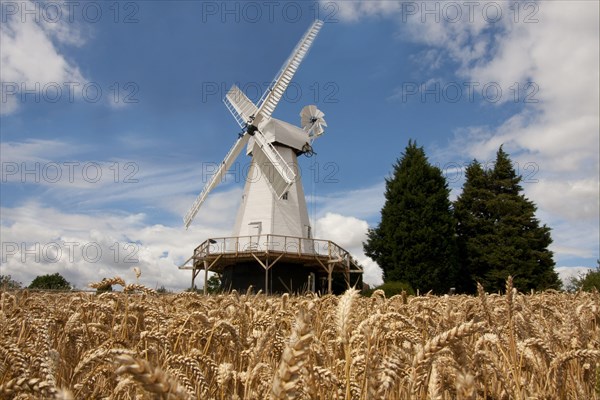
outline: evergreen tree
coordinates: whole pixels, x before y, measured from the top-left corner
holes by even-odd
[[[416,142],[410,141],[404,153],[394,166],[393,176],[386,180],[385,204],[381,212],[381,220],[377,228],[369,230],[367,242],[363,244],[365,253],[378,263],[383,272],[384,282],[401,281],[422,292],[431,290],[436,293],[445,293],[455,285],[457,278],[456,247],[455,242],[454,223],[449,198],[449,189],[440,169],[429,163],[422,147],[417,147]]]
[[[489,187],[489,179],[487,173],[478,161],[474,160],[466,169],[465,175],[466,179],[463,187],[463,191],[454,205],[454,215],[457,221],[456,231],[458,236],[457,244],[462,276],[459,286],[461,292],[474,293],[476,289],[476,282],[483,280],[477,271],[487,271],[486,244],[494,242],[494,230],[493,224],[489,222],[491,218],[487,206],[488,202],[493,198],[493,194]]]
[[[517,176],[507,153],[500,147],[497,153],[496,162],[493,169],[485,171],[476,160],[467,168],[463,191],[455,203],[454,207],[457,226],[459,256],[462,268],[465,274],[465,290],[474,291],[475,281],[479,281],[487,291],[503,290],[507,276],[513,275],[515,287],[522,291],[533,289],[540,290],[551,288],[560,289],[560,281],[554,269],[554,261],[548,247],[551,243],[550,228],[541,224],[535,217],[536,206],[522,194],[521,177]]]

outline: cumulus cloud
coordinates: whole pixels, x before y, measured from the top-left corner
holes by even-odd
[[[360,246],[365,239],[368,226],[367,222],[353,217],[343,216],[339,214],[328,212],[325,216],[317,221],[317,231],[325,235],[330,240],[334,241],[344,247],[355,247]]]
[[[143,212],[119,211],[117,206],[106,212],[106,207],[118,201],[132,204],[148,213],[155,209],[182,216],[194,201],[196,194],[190,188],[202,189],[203,171],[187,168],[181,165],[156,165],[143,161],[138,162],[134,183],[113,182],[114,161],[96,162],[109,179],[92,183],[81,177],[80,168],[89,161],[79,160],[72,143],[55,140],[30,140],[2,143],[4,187],[35,186],[42,200],[2,207],[0,226],[3,241],[1,274],[9,274],[26,285],[39,274],[59,272],[81,289],[90,282],[120,274],[126,279],[131,276],[134,265],[143,269],[142,282],[153,288],[158,283],[173,289],[180,289],[189,285],[190,273],[176,269],[192,254],[193,249],[207,237],[230,236],[243,188],[232,179],[209,197],[188,232],[182,229],[178,219],[170,226],[149,223],[150,216]],[[365,282],[372,284],[381,284],[381,273],[377,265],[362,253],[362,244],[366,239],[368,224],[365,218],[376,216],[383,202],[383,184],[318,198],[320,213],[315,223],[315,235],[320,238],[331,240],[348,250],[365,267]],[[74,179],[70,181],[67,177],[57,182],[49,182],[42,177],[43,166],[66,160],[79,165],[72,170]],[[39,165],[41,179],[37,180],[32,175],[20,176],[24,162],[30,171],[33,165]],[[18,169],[16,173],[7,175],[7,164],[15,164]],[[332,213],[328,210],[335,210],[341,213]]]
[[[580,277],[584,275],[592,269],[588,267],[575,267],[560,267],[556,268],[556,272],[557,272],[562,282],[564,288],[568,288],[572,278]]]
[[[86,81],[76,64],[68,60],[59,50],[58,45],[81,46],[85,41],[80,27],[76,22],[69,23],[69,18],[61,18],[54,22],[53,17],[41,18],[39,12],[43,2],[24,1],[12,3],[16,9],[8,13],[8,6],[3,8],[3,19],[0,29],[0,46],[2,50],[2,57],[0,61],[2,106],[0,110],[0,114],[5,115],[16,112],[19,107],[20,99],[19,94],[24,89],[29,91],[34,90],[39,93],[48,84],[57,84],[61,86],[66,83],[80,84]],[[26,14],[24,10],[33,10],[39,14],[34,13]]]
[[[0,96],[2,100],[0,104],[0,115],[7,115],[15,113],[23,103],[36,96],[38,99],[46,95],[48,99],[61,98],[78,99],[92,94],[99,84],[91,82],[82,73],[76,62],[68,56],[67,49],[80,47],[86,44],[92,33],[91,17],[87,15],[87,6],[81,6],[78,2],[73,4],[54,2],[25,0],[17,2],[4,2],[2,9],[2,24],[0,24],[0,47],[2,51],[0,62]],[[103,103],[114,109],[124,108],[130,104],[125,97],[137,91],[137,87],[125,86],[119,92],[119,96],[105,96]],[[93,8],[102,15],[101,7],[97,3]],[[93,84],[88,95],[88,89],[84,90],[86,84]]]
[[[371,285],[376,286],[382,283],[382,274],[380,269],[377,264],[368,257],[364,255],[363,251],[362,244],[367,238],[368,223],[364,220],[359,219],[355,217],[342,215],[337,213],[327,212],[324,216],[318,219],[316,224],[317,232],[317,237],[333,241],[350,252],[354,256],[362,266],[364,271],[363,280]]]

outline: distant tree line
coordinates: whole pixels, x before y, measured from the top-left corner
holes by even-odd
[[[384,282],[402,282],[421,292],[448,293],[452,287],[457,292],[474,294],[478,281],[489,292],[503,290],[508,275],[513,276],[515,287],[520,291],[558,289],[562,286],[554,267],[553,254],[548,248],[552,241],[549,227],[542,225],[535,215],[536,205],[522,194],[521,177],[517,175],[508,154],[500,147],[497,152],[494,167],[485,170],[477,160],[473,160],[466,169],[466,178],[461,193],[454,202],[449,201],[450,190],[441,169],[428,162],[424,149],[411,140],[402,155],[393,166],[393,175],[386,180],[385,201],[378,226],[369,230],[364,250],[382,269]]]
[[[58,273],[42,275],[36,277],[27,288],[30,289],[53,290],[71,290],[72,286],[63,276]],[[11,275],[0,275],[0,289],[5,290],[13,290],[22,288],[22,283],[13,279]]]

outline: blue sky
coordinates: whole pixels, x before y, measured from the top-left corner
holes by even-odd
[[[180,1],[84,2],[72,8],[56,2],[1,1],[1,125],[2,188],[1,192],[2,274],[8,274],[27,285],[37,274],[60,272],[78,286],[116,274],[133,281],[133,266],[142,267],[141,283],[178,289],[189,284],[190,275],[176,269],[205,238],[230,235],[249,159],[242,155],[227,180],[209,197],[189,231],[180,222],[215,164],[221,161],[240,130],[220,99],[234,82],[256,101],[317,14],[326,23],[273,116],[297,124],[302,106],[315,103],[325,114],[329,128],[315,144],[316,156],[300,163],[316,237],[331,239],[350,250],[365,265],[367,282],[380,283],[378,267],[361,253],[366,229],[377,224],[383,200],[384,180],[411,137],[424,147],[430,159],[446,172],[454,198],[460,191],[464,167],[473,157],[488,163],[502,143],[514,160],[527,196],[538,205],[538,218],[553,229],[555,261],[563,276],[594,265],[599,256],[599,125],[598,4],[594,2],[519,2],[478,2],[471,8],[456,2],[345,1],[341,2],[220,2]]]

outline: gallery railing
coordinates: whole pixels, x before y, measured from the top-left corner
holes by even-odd
[[[242,255],[251,253],[266,252],[274,252],[302,256],[318,256],[327,257],[331,259],[344,259],[348,256],[348,252],[333,242],[328,240],[312,239],[296,237],[273,235],[263,235],[232,237],[212,238],[205,241],[196,248],[194,252],[194,258],[199,259],[203,259],[211,255]]]

